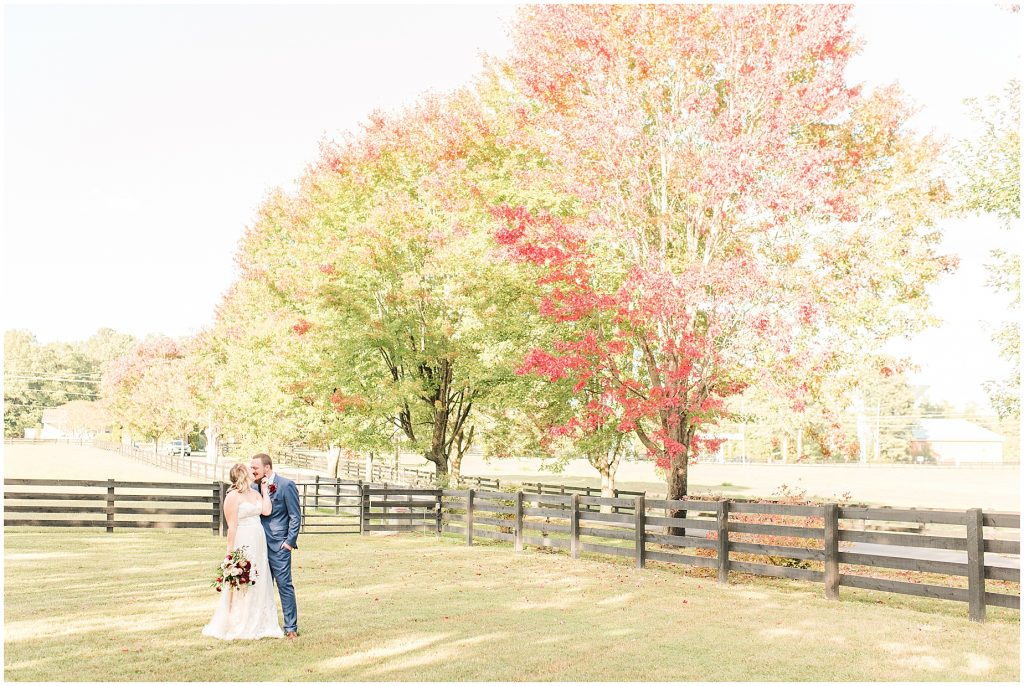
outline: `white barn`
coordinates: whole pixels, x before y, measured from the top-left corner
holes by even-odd
[[[1003,463],[1004,437],[967,420],[957,419],[921,418],[912,430],[913,438],[911,446],[911,456],[933,457],[939,464],[954,465],[984,463]]]

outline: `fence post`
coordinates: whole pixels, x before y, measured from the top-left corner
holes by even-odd
[[[218,481],[220,487],[218,494],[219,506],[219,512],[220,532],[221,536],[227,536],[227,528],[226,519],[223,514],[224,510],[224,502],[226,498],[226,490],[224,481]]]
[[[515,505],[515,537],[514,550],[520,553],[523,549],[523,513],[524,495],[521,490],[516,492]]]
[[[107,485],[106,512],[106,531],[109,533],[113,533],[114,529],[114,514],[115,500],[114,489],[115,479],[107,479]]]
[[[500,487],[500,481],[499,479],[495,479],[495,490],[501,490]]]
[[[443,524],[443,490],[439,489],[436,494],[436,537],[440,540]]]
[[[612,512],[616,514],[620,512],[619,507],[616,505],[612,507]],[[619,496],[619,490],[617,489],[613,489],[613,497],[617,499]]]
[[[570,553],[572,558],[579,558],[579,553],[580,534],[579,531],[579,493],[571,494],[570,521]]]
[[[319,509],[319,499],[320,479],[320,475],[316,473],[315,478],[315,482],[314,505],[313,505],[314,509]]]
[[[645,565],[645,500],[644,496],[637,496],[634,500],[635,553],[636,567],[642,569]]]
[[[466,501],[466,545],[471,547],[473,538],[473,525],[474,503],[475,490],[471,488],[468,491]]]
[[[361,535],[367,533],[368,506],[366,489],[362,480],[358,480],[359,500],[359,530]]]
[[[728,531],[729,500],[724,500],[719,502],[719,506],[717,512],[717,549],[716,553],[718,558],[718,583],[723,584],[728,584],[729,559],[728,550],[729,550]]]
[[[839,544],[838,505],[834,503],[824,505],[823,517],[824,521],[824,572],[825,594],[827,599],[834,600],[839,600],[839,571],[838,567],[839,553]]]
[[[985,592],[983,514],[981,509],[973,508],[966,511],[966,523],[968,566],[968,583],[969,617],[970,621],[979,622],[984,622],[986,615]]]
[[[214,536],[218,535],[220,527],[219,519],[220,511],[219,512],[220,494],[221,486],[219,482],[213,480],[212,485],[212,498],[211,531]]]

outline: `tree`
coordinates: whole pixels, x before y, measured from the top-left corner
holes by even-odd
[[[1015,79],[1009,82],[1001,95],[988,97],[983,102],[973,98],[967,101],[975,121],[981,125],[982,133],[976,141],[961,141],[957,151],[957,159],[963,179],[960,195],[962,211],[966,213],[986,213],[995,215],[1006,230],[1019,234],[1020,206],[1020,99],[1019,82]],[[1019,315],[1020,307],[1020,254],[997,249],[991,252],[992,262],[985,266],[989,273],[987,285],[997,293],[1009,297],[1009,318],[1000,325],[993,336],[1001,357],[1011,364],[1010,378],[1003,380],[992,380],[985,383],[991,404],[1001,418],[1019,417],[1020,355]]]
[[[296,194],[273,193],[244,241],[240,257],[245,280],[259,283],[277,299],[275,306],[292,313],[287,373],[292,393],[320,407],[327,401],[342,419],[328,423],[331,442],[380,452],[401,440],[421,451],[442,480],[451,472],[456,481],[462,459],[477,437],[476,416],[511,379],[533,314],[521,305],[523,292],[534,287],[519,276],[516,265],[495,258],[493,236],[498,223],[488,210],[491,203],[516,196],[506,178],[513,161],[508,150],[495,145],[503,125],[494,108],[485,107],[486,88],[426,99],[396,116],[374,115],[359,136],[324,146],[320,159],[300,182]]]
[[[509,204],[495,208],[506,227],[497,235],[515,261],[534,266],[545,295],[541,313],[563,326],[561,339],[550,348],[533,350],[527,359],[528,370],[550,379],[572,378],[577,394],[596,383],[600,401],[580,400],[595,427],[613,421],[620,432],[632,432],[667,472],[669,499],[687,495],[687,463],[702,447],[695,430],[723,414],[725,399],[773,376],[803,379],[788,391],[794,404],[834,369],[850,346],[879,343],[904,323],[910,331],[927,302],[924,286],[952,264],[933,252],[939,235],[930,227],[947,196],[933,169],[938,145],[902,131],[908,110],[893,87],[865,96],[844,81],[844,67],[858,45],[847,25],[848,6],[603,6],[543,5],[520,9],[504,74],[520,94],[517,139],[546,153],[547,166],[523,173],[523,184],[540,179],[579,201],[573,209],[534,210]],[[853,301],[873,302],[874,311]]]
[[[154,442],[154,452],[158,451],[160,439],[169,435],[180,436],[186,441],[199,416],[189,386],[186,359],[181,346],[168,337],[153,337],[138,344],[125,355],[112,361],[108,366],[102,380],[103,399],[105,407],[118,421],[143,437]]]
[[[41,425],[43,409],[61,406],[74,400],[92,400],[98,396],[99,370],[96,362],[83,352],[80,344],[58,342],[40,346],[32,332],[22,330],[10,330],[5,332],[4,351],[4,410],[5,436],[22,437],[25,429]]]
[[[75,400],[61,407],[64,412],[64,428],[73,435],[78,436],[101,433],[111,425],[111,419],[108,413],[104,411],[100,403],[95,401]]]
[[[101,328],[89,338],[77,346],[80,352],[92,361],[96,368],[97,374],[101,376],[107,364],[128,353],[137,342],[133,336],[121,333],[109,328]]]
[[[233,436],[245,452],[275,452],[291,443],[317,440],[316,432],[309,430],[329,408],[325,399],[321,399],[320,416],[293,387],[296,379],[285,372],[285,358],[294,342],[294,315],[262,281],[244,279],[233,285],[217,308],[215,324],[211,330],[200,335],[196,346],[205,374],[204,382],[197,387],[197,396],[204,415],[221,436]]]

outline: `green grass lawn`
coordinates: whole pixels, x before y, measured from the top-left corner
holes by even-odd
[[[826,602],[819,586],[779,581],[722,585],[655,564],[642,571],[604,560],[571,558],[532,550],[517,554],[505,545],[464,546],[458,539],[423,536],[303,536],[294,561],[301,637],[296,641],[223,642],[200,635],[218,600],[207,579],[223,551],[224,541],[205,532],[171,531],[90,532],[6,528],[5,533],[5,679],[13,681],[408,681],[561,681],[938,680],[1019,681],[1019,613],[991,609],[988,624],[970,624],[962,604],[843,590],[843,602]]]

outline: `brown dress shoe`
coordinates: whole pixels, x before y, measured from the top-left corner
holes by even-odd
[[[296,639],[298,636],[297,632],[293,631],[291,631],[286,634],[287,639]]]

